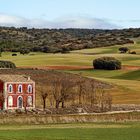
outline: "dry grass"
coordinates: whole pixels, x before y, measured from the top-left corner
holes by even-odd
[[[59,123],[72,123],[95,122],[123,122],[136,121],[140,121],[140,112],[128,112],[126,113],[111,113],[105,114],[107,113],[97,114],[84,114],[78,115],[80,114],[70,115],[26,115],[22,114],[18,115],[5,115],[5,117],[4,118],[1,114],[0,119],[0,124],[24,124],[22,125],[29,124],[42,124]],[[81,127],[79,126],[78,126],[76,127]]]

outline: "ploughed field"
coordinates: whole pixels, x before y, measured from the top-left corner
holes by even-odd
[[[34,125],[1,125],[0,128],[0,139],[5,140],[28,140],[26,139],[35,140],[139,140],[140,136],[140,123],[138,122],[134,122],[130,123],[96,123],[78,124],[80,123],[74,124],[62,124]]]
[[[56,54],[35,53],[31,52],[30,54],[26,55],[22,55],[18,54],[17,56],[12,56],[10,52],[3,53],[1,59],[4,60],[9,60],[13,62],[18,66],[16,67],[32,68],[47,69],[53,69],[65,72],[67,72],[79,74],[84,76],[101,80],[112,84],[115,85],[113,89],[110,90],[110,92],[113,96],[113,103],[118,104],[139,104],[140,102],[140,85],[139,87],[140,81],[140,45],[138,40],[135,41],[137,42],[133,45],[134,44],[122,45],[127,47],[132,51],[136,51],[137,54],[123,54],[119,53],[118,48],[122,46],[116,46],[100,48],[89,49],[73,51],[71,53],[65,54],[60,54],[62,53]],[[95,58],[101,57],[102,56],[112,56],[122,61],[123,67],[121,70],[112,71],[98,70],[93,70],[92,67],[92,63]]]

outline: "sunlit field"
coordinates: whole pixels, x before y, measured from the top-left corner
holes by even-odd
[[[120,54],[118,50],[118,48],[121,46],[106,47],[102,48],[88,49],[73,51],[71,53],[65,54],[57,53],[59,54],[53,54],[39,53],[35,53],[31,52],[30,54],[26,55],[20,55],[19,52],[17,56],[12,56],[12,53],[7,52],[2,54],[1,60],[8,60],[12,61],[18,66],[42,66],[55,65],[82,66],[92,66],[92,63],[94,59],[102,56],[111,56],[115,57],[120,60],[121,60],[123,65],[127,65],[140,66],[140,45],[128,45],[131,50],[135,50],[137,53],[136,55],[132,54]]]
[[[5,140],[28,140],[26,139],[35,140],[139,140],[140,136],[140,123],[138,122],[134,122],[136,123],[101,123],[77,124],[67,124],[47,125],[24,125],[20,126],[16,125],[9,126],[11,125],[1,125],[0,128],[0,139]]]

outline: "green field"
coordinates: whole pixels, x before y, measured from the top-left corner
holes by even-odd
[[[20,126],[16,125],[1,125],[0,128],[0,139],[3,140],[28,140],[26,139],[35,140],[139,140],[140,138],[140,125],[139,121],[134,123],[99,123],[79,124],[66,124],[46,125],[24,125]]]
[[[83,50],[73,51],[71,53],[67,54],[55,54],[37,53],[31,53],[28,55],[22,55],[18,54],[18,56],[12,56],[10,52],[3,53],[1,59],[4,60],[10,60],[14,62],[17,66],[39,66],[58,65],[63,65],[82,66],[92,66],[93,59],[94,59],[101,56],[112,56],[117,58],[122,61],[122,64],[127,65],[129,65],[140,66],[140,45],[136,44],[134,45],[127,45],[131,50],[135,50],[137,53],[136,55],[128,54],[121,54],[118,52],[118,48],[121,46],[116,46],[101,48],[87,49]]]

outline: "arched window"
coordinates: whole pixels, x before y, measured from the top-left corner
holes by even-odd
[[[11,93],[13,92],[13,86],[10,84],[8,87],[8,92]]]
[[[22,93],[22,85],[19,85],[18,88],[18,92],[21,93]]]
[[[32,93],[32,85],[28,85],[28,93]]]
[[[18,108],[22,108],[23,106],[23,100],[22,96],[19,96],[17,99],[17,106]]]
[[[10,96],[8,98],[8,106],[13,106],[13,98],[14,97]]]
[[[27,100],[27,104],[28,106],[32,106],[32,97],[30,96],[28,96]]]

